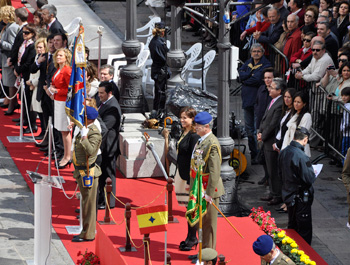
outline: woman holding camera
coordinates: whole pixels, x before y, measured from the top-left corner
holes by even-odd
[[[328,94],[327,98],[331,100],[341,101],[341,90],[345,87],[346,87],[350,86],[350,63],[348,62],[344,62],[339,69],[338,74],[337,73],[335,69],[331,67],[328,68],[325,75],[321,80],[321,81],[320,85],[325,88],[328,93]]]

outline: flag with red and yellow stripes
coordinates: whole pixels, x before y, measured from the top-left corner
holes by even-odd
[[[157,232],[167,231],[168,217],[167,205],[157,205],[159,206],[154,206],[142,208],[136,210],[137,217],[140,231],[141,234],[147,234]]]

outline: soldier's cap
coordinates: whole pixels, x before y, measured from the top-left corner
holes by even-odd
[[[310,137],[310,132],[304,127],[299,126],[296,130],[300,131],[302,133],[308,137]]]
[[[267,235],[263,235],[259,237],[258,238],[253,244],[253,249],[256,254],[260,256],[264,256],[269,253],[272,249],[273,245],[273,239],[271,238],[272,237]]]
[[[206,248],[202,250],[202,260],[205,261],[211,261],[217,257],[217,251],[213,249],[210,248]]]
[[[155,27],[159,29],[165,29],[165,23],[163,22],[157,22],[159,23],[155,23]]]
[[[88,106],[86,106],[86,111],[87,119],[93,120],[97,118],[98,116],[98,112],[95,108]]]
[[[208,112],[202,112],[198,113],[195,117],[194,121],[198,124],[203,125],[209,124],[213,118],[212,117]]]

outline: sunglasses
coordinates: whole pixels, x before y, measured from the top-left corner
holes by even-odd
[[[311,39],[303,39],[303,42],[307,41],[305,42],[311,42]]]
[[[314,52],[320,52],[322,50],[320,49],[311,49],[313,53]]]
[[[26,35],[30,34],[32,32],[28,31],[23,31],[22,33]]]
[[[347,59],[338,59],[338,62],[343,62],[344,63],[348,61]]]

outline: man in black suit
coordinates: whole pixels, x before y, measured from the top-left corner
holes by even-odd
[[[268,17],[271,24],[268,29],[264,32],[257,31],[253,33],[253,36],[255,40],[260,43],[272,44],[276,43],[279,39],[281,34],[283,33],[283,29],[282,24],[283,20],[281,17],[280,12],[277,8],[273,7],[271,7],[268,11]]]
[[[117,85],[113,80],[114,76],[115,69],[112,65],[106,64],[104,65],[102,65],[100,71],[100,78],[101,82],[103,81],[107,81],[111,83],[113,88],[112,89],[114,97],[116,98],[119,103],[120,98],[120,94],[119,89]]]
[[[105,136],[101,146],[102,156],[102,162],[101,164],[102,174],[99,179],[99,185],[98,208],[103,210],[105,207],[105,200],[104,189],[108,176],[112,181],[112,190],[113,194],[116,194],[116,159],[119,154],[119,132],[121,121],[121,110],[119,104],[117,100],[113,95],[113,88],[112,84],[108,81],[104,81],[100,83],[99,88],[98,94],[101,103],[98,111],[101,118],[105,124],[108,130]],[[115,207],[115,198],[111,196],[110,205],[111,209]]]
[[[269,90],[269,94],[272,99],[262,119],[257,137],[258,141],[263,141],[263,146],[266,164],[269,176],[269,184],[270,194],[266,197],[262,197],[261,200],[268,201],[268,205],[274,205],[278,204],[282,202],[281,196],[282,188],[282,183],[281,179],[278,174],[278,167],[277,163],[278,159],[278,152],[273,150],[273,145],[277,139],[275,137],[279,127],[282,110],[283,98],[281,95],[286,86],[285,81],[281,78],[274,78]]]
[[[21,8],[17,8],[15,11],[15,22],[20,26],[20,30],[18,32],[16,36],[9,56],[7,60],[7,65],[11,66],[17,63],[18,57],[18,51],[24,40],[23,37],[23,27],[27,24],[28,15],[28,11],[23,7]]]
[[[53,33],[54,37],[54,46],[56,50],[60,49],[61,48],[68,48],[68,39],[66,34],[61,32],[56,32],[58,33]]]
[[[18,59],[18,55],[19,49],[23,42],[24,41],[23,36],[23,28],[27,23],[28,16],[28,12],[25,8],[21,7],[23,8],[17,8],[15,11],[15,22],[20,26],[20,30],[18,32],[16,36],[12,47],[9,55],[7,61],[8,66],[12,67],[17,63]],[[24,125],[28,125],[27,115],[23,115],[24,121]],[[12,121],[16,122],[20,121],[19,117],[18,119],[13,119]]]
[[[57,13],[57,10],[55,6],[51,4],[47,4],[47,5],[42,6],[42,14],[44,22],[46,23],[48,28],[47,28],[51,34],[56,33],[65,33],[65,31],[63,27],[56,17]]]
[[[52,34],[47,37],[48,53],[40,54],[36,61],[31,65],[30,72],[33,73],[40,71],[40,74],[38,82],[37,92],[37,96],[36,98],[38,102],[41,102],[41,106],[43,110],[43,118],[42,131],[46,131],[48,123],[49,116],[53,116],[53,108],[52,101],[47,94],[44,87],[46,87],[47,74],[54,69],[52,68],[53,64],[53,54],[55,51],[53,38],[55,37]],[[44,143],[39,144],[41,148],[47,146],[47,137]],[[47,67],[50,66],[50,70],[49,67]]]

